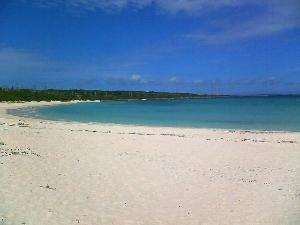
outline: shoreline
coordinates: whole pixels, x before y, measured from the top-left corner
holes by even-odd
[[[259,131],[156,127],[98,124],[42,120],[35,118],[23,118],[5,114],[6,108],[25,106],[35,107],[39,105],[68,104],[63,102],[33,103],[0,103],[0,224],[53,225],[91,224],[146,225],[154,224],[175,225],[227,224],[266,225],[299,224],[300,220],[299,212],[300,208],[300,133],[286,132],[263,132]]]
[[[22,116],[6,112],[8,111],[6,110],[15,109],[27,108],[32,107],[32,108],[43,107],[71,104],[84,103],[88,103],[99,102],[97,101],[79,101],[68,101],[67,102],[55,101],[47,102],[43,101],[39,102],[17,102],[19,103],[11,102],[0,102],[0,114],[4,114],[15,117],[21,119],[41,120],[46,121],[61,123],[80,124],[86,124],[102,126],[113,126],[130,127],[155,128],[169,129],[200,130],[209,131],[232,132],[237,132],[260,133],[299,133],[300,135],[300,131],[276,130],[269,130],[247,129],[223,128],[196,127],[186,127],[166,126],[154,125],[130,124],[107,123],[95,122],[85,122],[62,120],[56,120],[44,118],[28,116]]]

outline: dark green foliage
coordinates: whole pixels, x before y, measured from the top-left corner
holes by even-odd
[[[131,91],[112,91],[90,90],[78,90],[74,89],[70,90],[58,90],[54,89],[42,90],[22,89],[6,88],[0,88],[0,101],[60,101],[83,100],[111,100],[134,99],[148,99],[171,98],[198,98],[213,97],[206,95],[200,95],[188,93],[179,93],[157,92]]]

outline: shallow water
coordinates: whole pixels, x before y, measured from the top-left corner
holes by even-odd
[[[146,101],[113,101],[82,103],[35,108],[28,108],[16,110],[12,110],[11,113],[54,120],[60,120],[84,122],[99,122],[104,123],[127,124],[158,126],[185,127],[204,128],[242,129],[265,130],[300,131],[300,96],[295,96],[291,97],[237,97],[227,98],[205,99],[150,100]]]

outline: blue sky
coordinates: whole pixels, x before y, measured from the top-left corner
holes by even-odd
[[[183,91],[201,93],[249,94],[283,94],[300,93],[300,4],[298,0],[184,0],[37,0],[1,0],[0,5],[0,86],[7,86],[46,88],[83,88],[87,89],[128,90]]]

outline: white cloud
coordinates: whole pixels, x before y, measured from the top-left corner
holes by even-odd
[[[201,85],[205,82],[202,80],[194,80],[192,83],[195,85]]]
[[[230,26],[223,28],[218,31],[213,33],[203,32],[193,32],[184,36],[187,38],[206,43],[211,44],[222,44],[238,40],[248,39],[258,37],[266,36],[275,34],[290,30],[296,28],[300,28],[300,13],[299,15],[300,3],[295,0],[290,0],[282,1],[274,0],[272,1],[264,1],[264,4],[260,3],[256,3],[266,8],[264,12],[252,18],[238,23],[234,27],[230,22]]]
[[[63,6],[69,8],[76,8],[88,10],[93,11],[99,9],[108,11],[115,10],[121,10],[128,7],[138,8],[142,8],[153,5],[159,9],[164,12],[171,13],[185,12],[190,13],[197,13],[209,10],[213,10],[221,7],[234,6],[241,5],[252,1],[250,0],[193,0],[34,0],[35,4],[44,7]]]
[[[210,33],[202,29],[200,32],[194,31],[183,36],[186,38],[209,44],[219,44],[256,37],[270,35],[289,30],[295,28],[300,27],[300,4],[299,0],[34,0],[35,4],[44,7],[62,6],[68,9],[73,9],[91,11],[100,10],[110,12],[120,11],[129,8],[141,9],[146,7],[153,6],[161,13],[172,14],[176,14],[180,12],[194,16],[200,16],[204,13],[217,13],[219,9],[240,7],[257,6],[263,9],[260,15],[254,15],[250,18],[241,21],[233,16],[229,26],[224,28],[223,27],[214,33]],[[223,19],[227,19],[227,15],[219,20],[219,24],[223,24]],[[234,26],[232,26],[232,22],[236,22]],[[218,30],[215,26],[213,30]]]
[[[108,70],[104,65],[96,63],[90,64],[85,64],[73,62],[61,62],[38,53],[27,49],[5,48],[0,48],[0,86],[7,85],[34,87],[66,87],[79,88],[83,87],[98,88],[103,84],[122,85],[128,86],[140,84],[144,85],[148,83],[140,74],[134,74],[130,76],[126,75],[129,72],[115,70],[111,70],[112,64],[108,66]],[[119,68],[119,62],[116,60],[114,68]]]
[[[67,88],[100,88],[104,87],[115,88],[147,87],[156,88],[163,88],[167,85],[178,88],[187,88],[191,87],[200,88],[231,87],[278,87],[287,86],[300,87],[299,81],[288,80],[288,78],[271,75],[263,76],[259,79],[251,79],[251,76],[245,79],[219,80],[217,78],[208,80],[194,79],[196,80],[185,80],[181,77],[177,76],[172,76],[168,79],[162,74],[161,79],[149,76],[149,74],[146,76],[138,74],[129,75],[130,72],[108,70],[103,70],[102,66],[97,64],[79,64],[75,62],[59,62],[37,53],[33,53],[29,50],[9,48],[0,48],[0,86],[5,85],[38,86],[42,87],[45,85],[49,87]]]
[[[171,76],[173,77],[170,77],[168,81],[169,83],[179,85],[180,84],[184,84],[185,82],[179,78],[175,76]]]
[[[172,82],[177,82],[178,80],[178,78],[174,76],[170,78],[169,81]]]
[[[139,75],[134,74],[134,76],[133,74],[130,78],[130,80],[135,81],[141,81],[142,79],[143,78]]]
[[[130,76],[129,80],[136,83],[147,83],[147,81],[143,79],[141,75],[135,74],[134,74]]]

